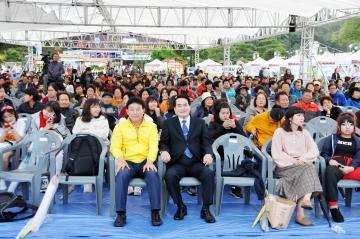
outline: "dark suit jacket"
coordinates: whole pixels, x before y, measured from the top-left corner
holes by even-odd
[[[160,151],[168,151],[171,157],[170,165],[174,163],[182,157],[186,147],[188,147],[196,160],[202,162],[204,154],[213,154],[212,150],[210,138],[209,138],[206,125],[204,120],[190,117],[190,126],[188,136],[188,140],[186,141],[183,135],[180,123],[178,117],[174,117],[168,119],[164,121],[162,130],[161,134],[160,145]]]

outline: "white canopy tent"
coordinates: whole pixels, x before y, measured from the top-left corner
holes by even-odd
[[[207,59],[197,64],[196,63],[196,67],[198,67],[208,74],[209,77],[212,78],[215,76],[219,76],[221,75],[223,71],[223,65],[210,59]]]
[[[275,77],[280,76],[281,72],[281,67],[285,67],[287,65],[285,60],[279,56],[274,56],[273,58],[267,61],[267,62],[269,69],[270,76],[274,76]]]
[[[258,58],[245,64],[245,68],[244,66],[246,72],[252,75],[258,75],[259,72],[262,67],[266,67],[268,65],[267,62],[263,58],[259,57]]]
[[[247,66],[255,67],[254,66],[264,67],[268,65],[268,62],[263,59],[264,58],[259,57],[257,58],[256,59],[245,64]]]
[[[329,52],[330,51],[326,51],[321,55],[316,56],[316,59],[319,64],[324,65],[335,65],[336,63],[336,59],[334,54]]]
[[[216,62],[215,61],[210,59],[208,59],[204,60],[204,61],[197,64],[196,63],[196,67],[205,68],[210,67],[223,66],[220,63]]]
[[[326,51],[321,55],[317,55],[315,58],[318,64],[317,67],[318,65],[317,71],[319,76],[323,75],[324,77],[329,79],[334,71],[334,70],[336,66],[336,59],[334,54],[329,52],[330,51]]]
[[[360,63],[360,50],[350,55],[348,59],[349,60],[351,64],[355,64],[359,65]]]
[[[286,66],[286,61],[282,58],[280,56],[276,56],[271,59],[267,61],[268,66],[271,67],[277,67]]]
[[[285,61],[287,65],[287,68],[291,69],[292,74],[297,77],[298,75],[299,77],[300,69],[300,55],[297,54],[291,57],[286,60]]]
[[[157,59],[154,60],[150,62],[145,64],[144,67],[144,71],[148,73],[158,72],[163,71],[165,71],[167,68],[166,64],[161,61]]]

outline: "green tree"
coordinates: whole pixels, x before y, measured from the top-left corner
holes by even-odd
[[[5,61],[5,55],[4,54],[0,54],[0,63],[6,62]]]
[[[348,20],[343,24],[341,26],[340,30],[336,32],[332,35],[332,40],[339,43],[346,44],[356,43],[360,43],[360,17],[355,17],[357,18],[352,18]]]
[[[175,50],[161,49],[156,49],[152,51],[151,57],[152,59],[156,59],[163,60],[169,58],[174,58],[178,56],[178,54],[176,54]]]
[[[23,62],[25,61],[25,57],[24,52],[19,49],[15,48],[9,48],[4,51],[5,61],[10,62]]]

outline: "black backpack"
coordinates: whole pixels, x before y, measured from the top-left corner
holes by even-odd
[[[34,216],[38,208],[39,207],[29,204],[27,204],[25,200],[20,196],[16,196],[14,193],[10,192],[1,192],[0,195],[0,222],[8,222],[26,219],[30,218]],[[28,209],[32,209],[32,214],[26,216],[14,218],[18,215],[27,211]],[[17,210],[14,209],[16,208]]]
[[[89,135],[79,135],[74,139],[72,140],[68,148],[68,160],[65,166],[65,171],[68,176],[97,176],[98,172],[99,164],[99,158],[102,150],[102,146],[96,137]]]

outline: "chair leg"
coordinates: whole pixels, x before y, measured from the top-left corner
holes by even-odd
[[[19,184],[21,184],[22,193],[23,197],[25,200],[29,200],[29,184],[25,182]],[[14,193],[16,190],[15,188],[15,190]]]
[[[103,187],[103,183],[102,179],[97,178],[95,186],[96,193],[97,207],[97,211],[98,215],[102,215],[102,197]]]
[[[165,183],[162,179],[161,182],[161,188],[162,186],[161,191],[161,216],[164,216],[166,212],[167,202],[168,202],[167,199],[167,191]]]
[[[223,182],[222,181],[218,181],[216,185],[216,213],[217,217],[220,213],[222,200],[224,188]]]
[[[32,200],[34,205],[39,206],[40,202],[40,197],[41,181],[41,176],[39,177],[34,179],[31,186],[32,188]]]
[[[345,206],[347,207],[351,207],[352,192],[352,188],[346,188],[345,191]]]
[[[113,217],[115,214],[115,182],[114,173],[113,175],[110,171],[110,203],[109,207],[110,213],[110,217]]]
[[[63,204],[68,204],[68,194],[69,196],[68,190],[68,186],[70,185],[66,184],[64,184],[62,185],[63,195]]]
[[[109,202],[110,200],[109,209],[109,216],[112,217],[115,215],[115,166],[113,161],[109,161],[108,165],[109,169],[109,185],[110,197]]]
[[[247,204],[247,206],[250,202],[250,191],[251,187],[247,186],[245,188],[244,186],[245,198],[245,204]]]

